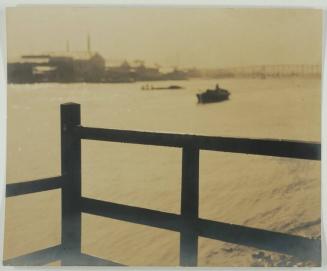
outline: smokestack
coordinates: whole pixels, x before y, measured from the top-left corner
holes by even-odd
[[[66,52],[69,52],[70,51],[70,47],[68,39],[66,42]]]
[[[91,53],[91,41],[89,33],[87,36],[87,51],[90,55]]]

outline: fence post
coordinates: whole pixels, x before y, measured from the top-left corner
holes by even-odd
[[[180,266],[197,266],[198,243],[197,224],[199,204],[199,148],[191,145],[183,147],[182,160],[182,177],[181,200],[181,215],[184,221],[184,225],[181,231],[180,242]]]
[[[80,104],[72,103],[61,104],[61,169],[63,182],[61,198],[62,209],[61,234],[61,240],[63,252],[62,265],[78,265],[78,261],[81,251],[81,170],[81,138],[75,133],[74,129],[80,125]]]

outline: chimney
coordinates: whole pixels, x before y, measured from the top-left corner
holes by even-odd
[[[87,36],[87,51],[90,55],[91,53],[91,41],[89,33]]]
[[[66,52],[69,52],[70,50],[69,40],[67,40],[66,43]]]

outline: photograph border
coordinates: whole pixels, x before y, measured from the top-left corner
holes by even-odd
[[[326,69],[327,61],[326,57],[327,33],[327,2],[323,0],[315,1],[294,0],[288,3],[281,0],[271,0],[267,1],[259,0],[246,1],[238,0],[233,1],[227,0],[206,0],[202,1],[198,0],[152,0],[151,2],[146,0],[93,0],[70,0],[66,1],[62,0],[19,0],[0,1],[0,183],[0,237],[0,269],[8,270],[13,268],[8,266],[2,266],[3,255],[5,202],[6,168],[6,136],[7,114],[7,94],[6,65],[7,61],[6,54],[6,25],[5,8],[20,5],[58,5],[89,6],[127,6],[140,7],[163,6],[168,7],[172,6],[177,7],[207,7],[224,8],[228,7],[237,8],[310,8],[323,9],[323,21],[322,68],[321,85],[322,91],[321,132],[321,214],[321,219],[322,223],[321,232],[322,256],[322,266],[317,269],[325,269],[327,265],[326,258],[326,234],[327,226],[326,221],[327,214],[326,201],[327,189],[325,181],[327,176],[326,160],[327,156],[326,139],[327,141],[327,125],[326,121],[327,111],[327,98],[326,94],[327,84],[327,76]],[[51,270],[77,270],[73,267],[20,267],[19,270],[30,270],[34,269]],[[97,270],[99,267],[77,267],[86,270]],[[232,270],[237,268],[213,267],[222,270]],[[145,270],[149,268],[131,267],[134,269],[141,270]],[[252,270],[255,268],[247,267],[242,270]],[[291,270],[291,268],[280,268],[280,270]],[[202,271],[208,268],[196,267]],[[167,268],[165,267],[156,267],[157,270]],[[296,268],[299,270],[309,268]],[[171,269],[181,269],[179,268],[168,268]],[[118,268],[122,271],[122,266]],[[109,267],[111,269],[117,267]],[[267,270],[267,268],[262,269]]]

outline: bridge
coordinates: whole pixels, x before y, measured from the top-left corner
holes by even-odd
[[[263,78],[268,77],[290,77],[294,76],[303,77],[321,77],[321,71],[322,67],[318,64],[306,65],[308,64],[299,64],[297,65],[291,64],[288,65],[284,64],[281,65],[255,65],[251,66],[235,67],[221,68],[214,71],[209,72],[211,76],[224,77],[259,77]]]

